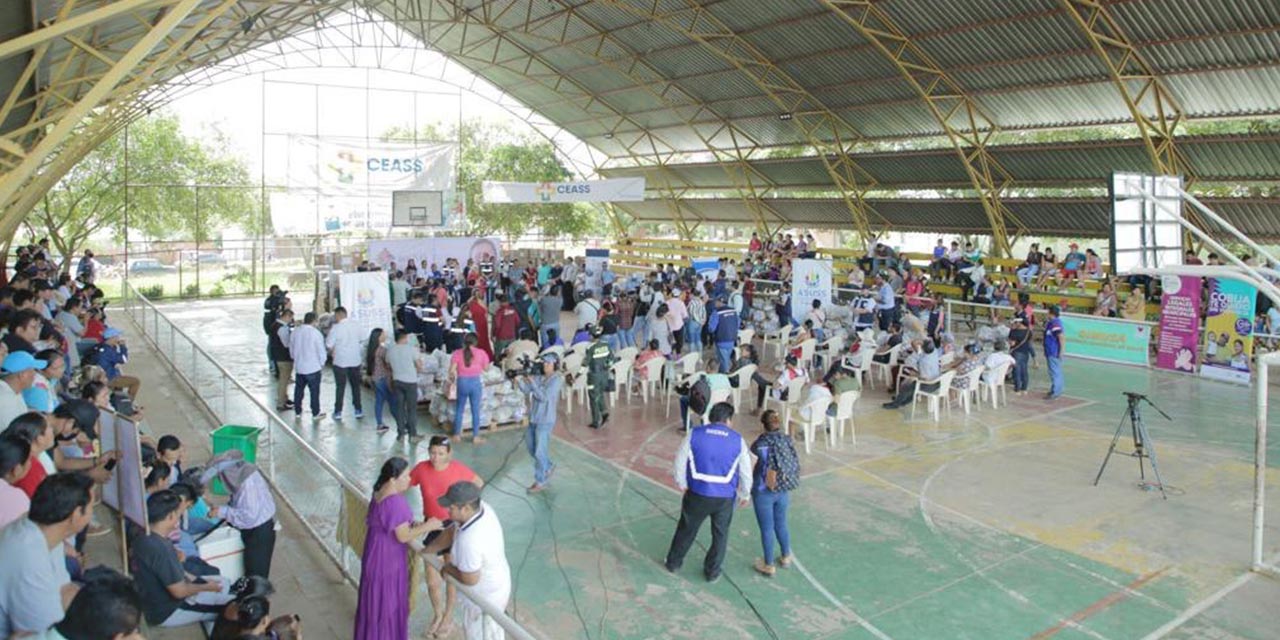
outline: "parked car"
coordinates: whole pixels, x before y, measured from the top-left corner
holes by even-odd
[[[225,265],[227,261],[225,257],[219,252],[201,252],[198,254],[193,251],[182,251],[182,261],[188,264],[211,265]]]
[[[151,274],[174,273],[178,271],[177,267],[164,264],[156,259],[138,259],[131,261],[129,269],[130,274]]]

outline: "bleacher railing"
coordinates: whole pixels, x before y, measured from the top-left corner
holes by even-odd
[[[147,342],[166,363],[172,373],[187,386],[215,423],[258,427],[263,430],[256,463],[266,476],[280,501],[298,519],[309,536],[313,538],[350,584],[358,589],[361,559],[338,539],[345,497],[365,502],[373,491],[349,478],[311,445],[184,331],[127,281],[122,288],[123,308]],[[516,640],[534,640],[538,638],[501,610],[474,596],[472,588],[446,576],[457,589],[458,594],[474,603]],[[433,556],[423,558],[439,568],[440,560]],[[331,481],[318,481],[317,470]]]

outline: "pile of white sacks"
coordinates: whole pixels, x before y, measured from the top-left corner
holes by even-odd
[[[479,416],[481,425],[486,426],[524,421],[527,413],[527,405],[525,396],[512,381],[507,380],[498,366],[492,365],[481,374],[484,388]],[[443,350],[437,350],[432,354],[423,356],[425,371],[419,375],[419,397],[430,400],[429,412],[438,424],[446,426],[453,424],[455,413],[455,402],[445,398],[444,382],[447,377],[449,361]],[[469,405],[464,411],[463,427],[468,429],[471,421]]]

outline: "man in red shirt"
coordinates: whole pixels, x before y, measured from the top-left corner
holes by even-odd
[[[464,463],[452,459],[451,442],[449,436],[435,435],[429,441],[429,459],[416,464],[410,473],[410,486],[416,486],[420,489],[425,520],[432,529],[423,542],[424,546],[429,544],[447,528],[456,524],[449,521],[448,509],[440,506],[438,500],[456,482],[469,481],[482,488],[484,480]],[[433,619],[428,631],[428,636],[446,635],[452,616],[452,609],[455,597],[454,587],[450,584],[442,594],[443,580],[441,574],[428,562],[427,567],[427,581],[429,594],[433,608]],[[504,301],[505,307],[516,313]],[[446,548],[439,555],[448,554]]]
[[[500,304],[494,315],[493,336],[494,340],[494,352],[500,359],[508,345],[516,340],[520,322],[520,316],[505,294],[500,293],[497,297]]]

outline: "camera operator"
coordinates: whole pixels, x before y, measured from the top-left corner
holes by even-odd
[[[525,359],[526,367],[517,381],[518,388],[531,398],[531,402],[526,440],[528,450],[534,461],[534,482],[527,490],[530,494],[544,490],[554,468],[549,456],[550,436],[557,419],[557,405],[563,383],[563,375],[557,371],[558,357],[552,353],[543,356],[541,362]],[[541,371],[536,373],[529,370],[530,366],[540,365]]]

